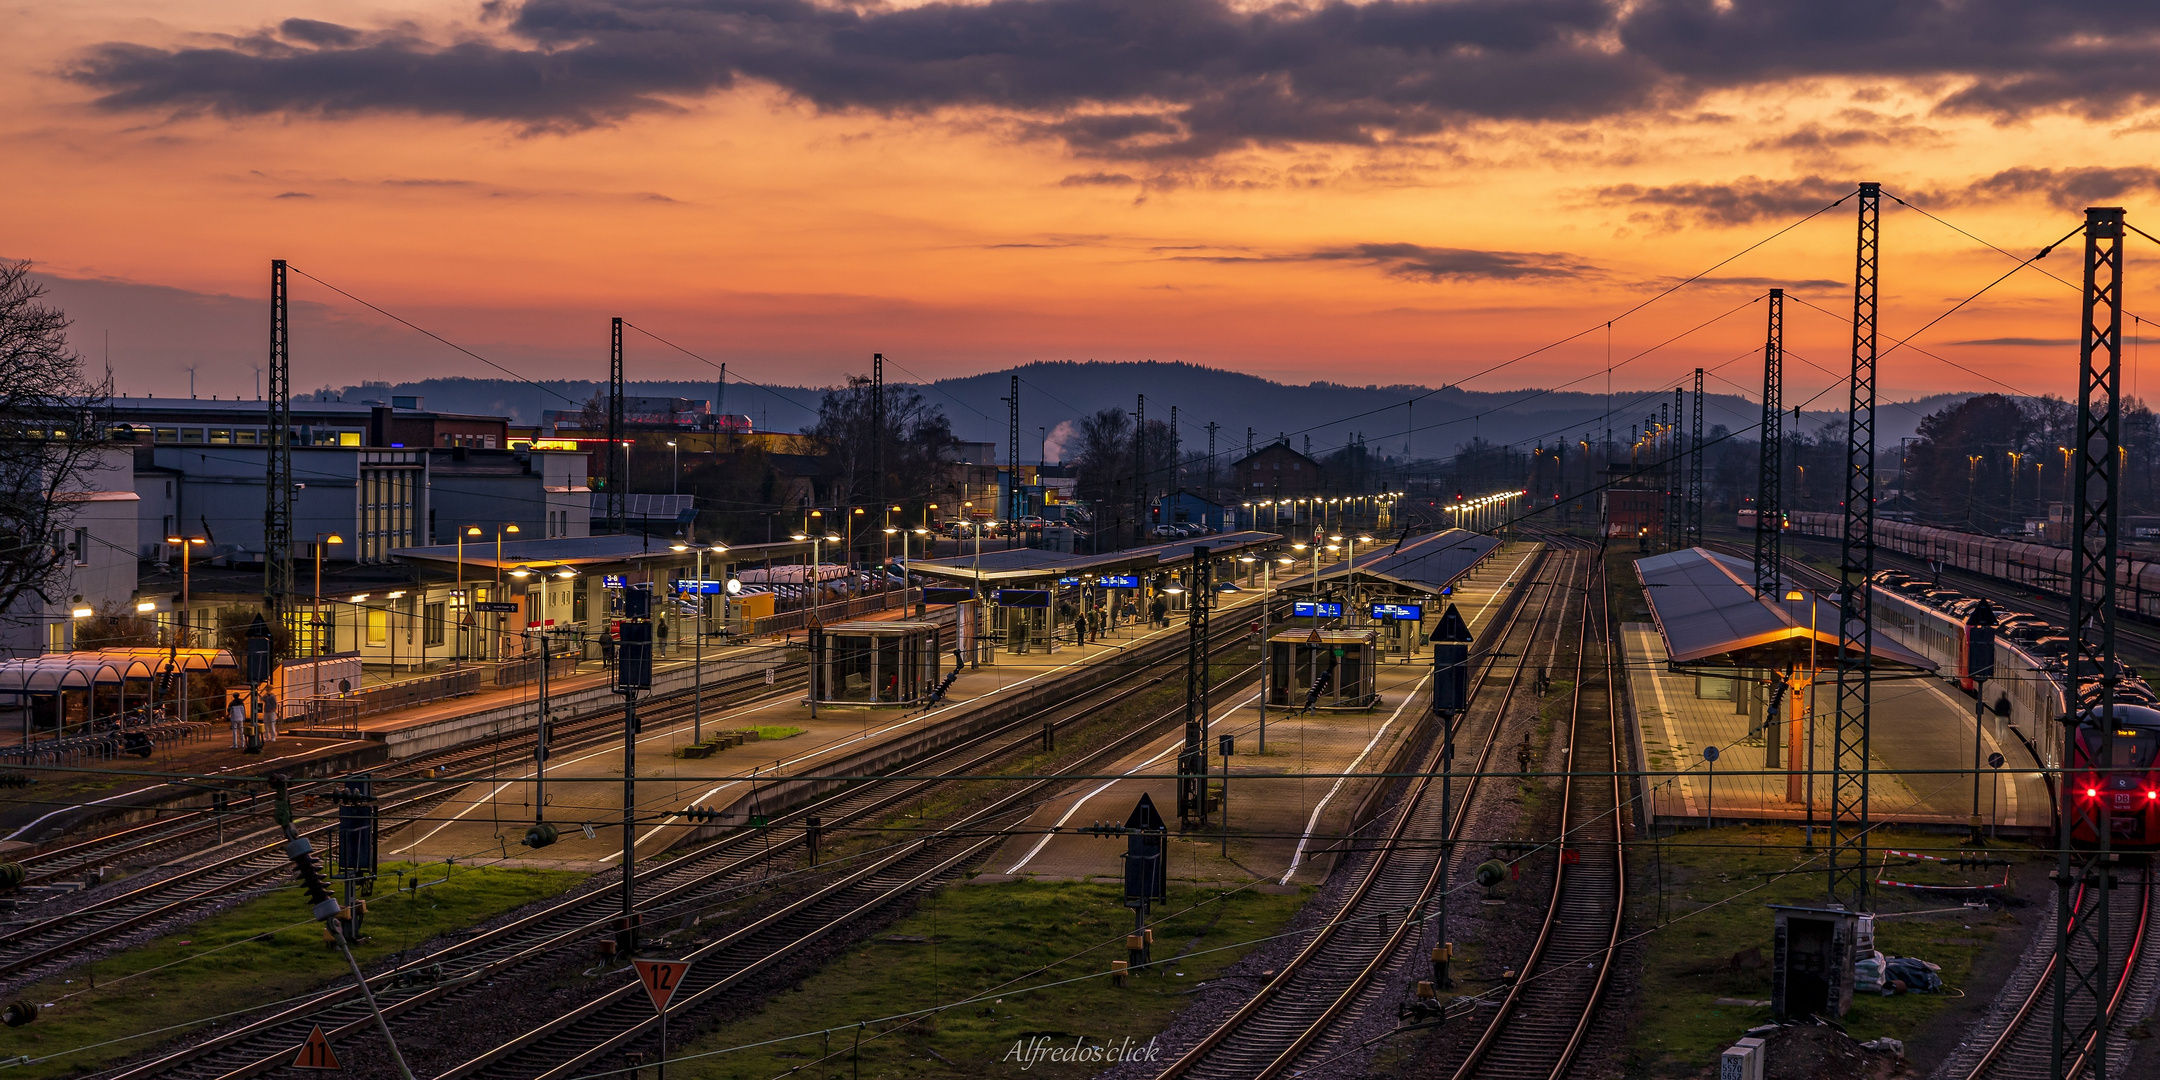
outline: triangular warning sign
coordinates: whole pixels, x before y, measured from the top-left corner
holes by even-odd
[[[342,1071],[342,1066],[336,1057],[329,1041],[320,1026],[315,1025],[291,1065],[293,1069],[330,1071]]]
[[[1322,643],[1322,639],[1317,627],[1309,632],[1307,643],[1316,645]]]
[[[657,1011],[664,1011],[668,1003],[690,965],[688,961],[635,959],[631,962],[636,967],[644,987]]]

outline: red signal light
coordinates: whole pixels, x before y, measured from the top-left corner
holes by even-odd
[[[2085,791],[2085,795],[2089,798],[2097,796],[2097,789],[2089,787]]]

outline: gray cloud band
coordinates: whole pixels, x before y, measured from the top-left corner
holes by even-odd
[[[1220,0],[999,0],[900,7],[778,0],[489,0],[482,24],[439,42],[408,26],[368,31],[304,18],[210,45],[170,48],[107,42],[75,59],[67,75],[99,92],[100,107],[230,115],[404,113],[509,123],[527,131],[570,131],[611,123],[755,80],[825,109],[920,114],[951,108],[993,108],[1083,154],[1126,159],[1195,159],[1254,145],[1368,145],[1433,135],[1475,120],[1580,120],[1678,104],[1717,88],[1821,75],[1948,80],[1936,109],[2007,117],[2045,108],[2111,116],[2149,104],[2160,86],[2154,43],[2160,5],[2112,0],[1650,0],[1626,6],[1591,0],[1397,0],[1242,8]]]

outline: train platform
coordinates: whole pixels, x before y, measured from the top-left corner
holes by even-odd
[[[939,704],[927,710],[882,706],[819,704],[813,711],[800,687],[722,709],[708,705],[701,727],[707,733],[764,728],[784,738],[758,738],[699,759],[673,756],[694,741],[688,707],[679,699],[652,713],[637,743],[638,851],[647,858],[687,839],[699,826],[676,813],[689,806],[727,807],[760,785],[819,772],[884,744],[910,737],[1057,677],[1120,658],[1128,649],[1168,639],[1182,641],[1187,629],[1181,618],[1164,627],[1129,622],[1082,646],[1066,641],[1050,652],[1038,643],[1026,653],[989,652],[957,678]],[[543,781],[529,758],[506,761],[499,776],[467,785],[427,817],[383,839],[384,857],[425,860],[534,856],[519,849]],[[545,852],[553,864],[588,868],[614,865],[621,855],[622,744],[612,741],[552,757],[545,770],[546,818],[560,829],[561,840]],[[1225,594],[1216,617],[1242,619],[1258,593]]]
[[[1624,623],[1622,631],[1633,709],[1637,760],[1653,773],[1677,773],[1646,782],[1652,819],[1664,825],[1702,825],[1713,812],[1718,822],[1805,822],[1809,817],[1805,735],[1801,741],[1803,760],[1767,772],[1765,739],[1731,697],[1694,676],[1668,671],[1669,654],[1654,623]],[[1968,825],[1973,807],[1973,777],[1933,770],[1969,768],[1974,755],[1975,720],[1972,704],[1931,674],[1878,680],[1872,693],[1870,811],[1875,820],[1957,826]],[[1982,723],[1981,756],[2002,752],[2006,766],[1981,782],[1979,806],[1983,824],[2024,833],[2050,827],[2051,807],[2046,784],[2028,747],[2014,735],[1999,735],[1993,723]],[[1814,767],[1813,818],[1827,822],[1835,719],[1835,671],[1825,670],[1813,688],[1812,733]],[[1714,768],[1703,756],[1706,746],[1720,751]],[[1800,799],[1787,798],[1796,785]]]
[[[1271,706],[1266,712],[1266,751],[1259,752],[1261,710],[1256,689],[1247,688],[1218,702],[1211,718],[1210,736],[1234,735],[1236,754],[1230,759],[1227,797],[1228,845],[1224,848],[1223,816],[1212,817],[1209,829],[1177,832],[1174,770],[1183,732],[1166,733],[1104,771],[1134,778],[1077,781],[1038,809],[1024,832],[1005,842],[984,864],[978,882],[1016,879],[1121,881],[1124,844],[1074,832],[1099,820],[1122,825],[1144,792],[1172,825],[1169,876],[1185,881],[1234,885],[1257,880],[1291,887],[1325,879],[1357,810],[1379,781],[1338,775],[1383,771],[1428,715],[1431,666],[1428,655],[1382,663],[1376,677],[1381,704],[1368,712],[1300,714]],[[1513,544],[1457,584],[1454,601],[1475,634],[1495,615],[1506,592],[1522,581],[1538,544]],[[1211,780],[1222,779],[1223,758],[1210,754]]]

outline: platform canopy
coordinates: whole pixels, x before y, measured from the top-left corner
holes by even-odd
[[[1696,547],[1635,560],[1635,570],[1673,664],[1700,667],[1774,668],[1809,664],[1811,649],[1815,666],[1831,666],[1838,660],[1840,612],[1836,597],[1799,586],[1800,599],[1785,600],[1797,587],[1782,578],[1777,598],[1758,597],[1752,585],[1753,565],[1747,561]],[[1878,665],[1933,671],[1936,663],[1892,641],[1877,628],[1867,644]]]
[[[1322,567],[1317,577],[1322,586],[1348,581],[1388,587],[1402,592],[1438,596],[1450,589],[1458,579],[1500,544],[1498,538],[1462,529],[1452,528],[1392,543],[1376,540],[1371,546],[1360,544],[1353,562],[1335,562]],[[1289,589],[1309,588],[1316,577],[1309,571],[1279,583]]]
[[[1096,555],[1063,553],[1040,548],[984,549],[978,558],[973,552],[950,558],[911,561],[907,567],[910,572],[956,581],[996,583],[1109,574],[1141,574],[1180,567],[1190,561],[1194,547],[1208,547],[1211,558],[1231,556],[1282,543],[1281,535],[1260,530],[1201,536]]]

